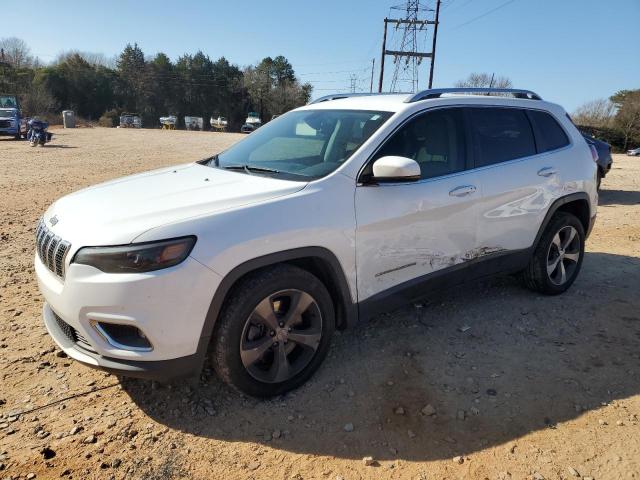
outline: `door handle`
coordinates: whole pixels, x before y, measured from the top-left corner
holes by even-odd
[[[544,168],[543,168],[537,172],[538,175],[544,177],[549,177],[558,173],[557,170],[552,167],[546,167]]]
[[[461,186],[457,187],[449,192],[449,196],[461,197],[474,193],[477,189],[475,186],[471,185],[467,185],[465,186]]]

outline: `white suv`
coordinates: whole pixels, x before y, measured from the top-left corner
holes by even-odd
[[[45,303],[43,313],[48,332],[70,357],[92,366],[125,375],[167,380],[199,373],[208,350],[219,377],[244,392],[258,396],[278,395],[305,382],[325,359],[333,333],[371,315],[426,296],[429,291],[500,272],[520,273],[528,287],[546,294],[560,294],[572,284],[580,270],[586,238],[595,220],[597,166],[588,145],[561,107],[542,101],[535,93],[520,90],[442,89],[407,95],[331,96],[277,118],[224,152],[202,161],[115,180],[62,197],[47,210],[38,226],[35,268]]]

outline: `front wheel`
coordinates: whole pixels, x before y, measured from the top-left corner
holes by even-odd
[[[220,378],[237,389],[252,396],[267,397],[282,394],[303,384],[317,369],[327,355],[335,325],[335,314],[332,300],[324,284],[311,273],[291,265],[278,265],[249,275],[233,290],[220,315],[214,333],[212,355],[213,366]]]
[[[528,266],[522,274],[525,285],[532,290],[549,295],[556,295],[562,293],[568,289],[576,279],[581,268],[584,255],[585,237],[584,227],[578,218],[571,214],[564,212],[558,212],[552,218],[545,230],[536,248]]]

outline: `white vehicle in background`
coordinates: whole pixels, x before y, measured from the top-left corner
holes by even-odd
[[[123,113],[120,117],[120,123],[119,128],[142,128],[142,119],[138,114],[134,113]]]
[[[195,131],[202,131],[203,129],[204,122],[202,117],[188,116],[184,117],[185,126],[186,130]]]
[[[169,115],[171,116],[160,117],[159,120],[162,127],[162,129],[171,130],[175,130],[177,125],[177,116],[173,115]]]
[[[228,127],[228,120],[224,117],[220,116],[216,118],[212,117],[210,119],[210,124],[213,130],[216,131],[226,132]]]
[[[305,383],[326,357],[334,330],[347,328],[372,315],[424,298],[432,289],[449,288],[494,273],[518,273],[528,288],[546,295],[560,295],[572,285],[581,270],[586,239],[595,221],[597,201],[597,153],[589,147],[562,107],[543,101],[532,91],[508,89],[434,89],[411,95],[331,95],[283,115],[223,152],[201,161],[122,178],[64,196],[47,209],[36,228],[35,270],[44,299],[43,318],[50,335],[69,356],[88,365],[125,375],[164,380],[199,374],[208,352],[219,377],[250,396],[276,396]]]
[[[628,150],[627,153],[628,156],[640,156],[640,148],[635,148],[637,149]]]
[[[256,112],[249,112],[249,113],[244,125],[241,128],[241,133],[250,133],[256,130],[262,126],[262,120]]]

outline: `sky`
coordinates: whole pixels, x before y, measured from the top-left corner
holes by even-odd
[[[61,0],[53,8],[48,0],[31,0],[28,11],[40,13],[28,16],[23,9],[3,8],[0,37],[16,36],[26,41],[35,56],[48,63],[61,52],[72,50],[103,53],[109,57],[117,55],[127,43],[137,43],[149,57],[161,51],[174,58],[201,50],[213,59],[223,56],[240,67],[252,64],[267,56],[285,55],[292,64],[300,80],[313,83],[314,97],[349,90],[354,75],[358,91],[369,91],[372,59],[376,62],[374,89],[378,80],[384,17],[396,18],[401,12],[389,9],[404,0],[326,0],[313,2],[301,0],[188,1],[146,0],[127,1]],[[621,89],[640,88],[640,0],[442,0],[434,80],[434,87],[447,87],[475,72],[509,76],[515,87],[534,90],[545,99],[561,104],[569,111],[590,100],[607,97]],[[426,89],[429,61],[421,65],[420,80]],[[387,57],[386,79],[392,77],[393,59]],[[394,47],[396,31],[390,30],[388,48]]]

